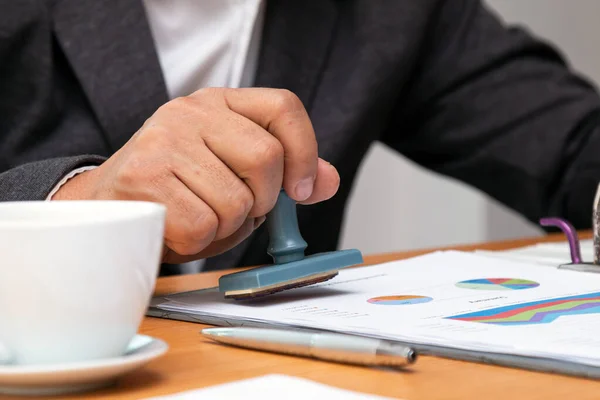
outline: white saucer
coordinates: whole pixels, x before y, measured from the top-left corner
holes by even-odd
[[[123,356],[119,357],[74,363],[39,365],[0,365],[0,394],[36,396],[76,393],[99,389],[114,384],[118,377],[133,370],[162,355],[168,350],[168,346],[164,341],[143,335],[136,335]]]

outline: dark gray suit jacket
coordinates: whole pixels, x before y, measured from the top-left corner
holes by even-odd
[[[563,215],[579,228],[590,227],[592,201],[600,173],[600,99],[594,88],[567,69],[556,50],[521,30],[507,29],[477,0],[268,0],[256,86],[287,88],[295,92],[305,104],[316,130],[321,156],[336,165],[341,175],[341,190],[331,201],[299,209],[300,226],[310,253],[336,249],[345,207],[359,165],[372,142],[379,140],[420,165],[472,185],[533,220],[546,215]],[[43,199],[62,176],[77,166],[101,163],[121,146],[161,104],[169,101],[142,4],[139,0],[0,0],[0,200]],[[206,262],[209,269],[271,262],[266,253],[267,236],[261,228],[252,237],[233,250]],[[434,207],[445,200],[440,198],[425,206]],[[423,221],[434,228],[436,221]]]

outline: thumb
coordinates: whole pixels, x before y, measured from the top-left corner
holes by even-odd
[[[317,174],[313,191],[310,197],[304,201],[298,203],[300,204],[305,205],[321,202],[329,199],[337,193],[340,183],[340,176],[335,166],[320,158],[318,159]]]

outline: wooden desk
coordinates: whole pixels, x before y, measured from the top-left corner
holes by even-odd
[[[556,398],[581,400],[600,398],[600,381],[595,381],[493,366],[428,357],[422,357],[410,371],[392,372],[337,364],[221,346],[204,340],[198,332],[204,325],[151,318],[146,318],[142,325],[141,332],[164,340],[170,344],[170,350],[166,355],[124,378],[117,387],[75,398],[135,399],[166,394],[272,373],[280,373],[303,377],[319,382],[348,389],[410,400],[429,399],[545,399]],[[217,285],[218,273],[207,273],[190,276],[161,278],[157,286],[157,292],[162,294],[213,286]],[[490,243],[484,245],[452,247],[463,250],[470,250],[475,248],[498,249],[512,248],[539,242],[539,238],[535,239]],[[365,257],[368,264],[415,256],[427,251],[408,252]],[[563,240],[561,235],[546,237],[544,241]],[[585,233],[581,238],[590,237]]]

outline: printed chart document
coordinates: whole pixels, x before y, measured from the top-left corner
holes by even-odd
[[[216,288],[177,294],[153,299],[150,315],[174,318],[185,314],[187,319],[217,325],[266,325],[322,329],[453,349],[567,361],[581,365],[600,367],[600,274],[562,270],[544,265],[455,251],[441,251],[409,259],[367,267],[345,269],[334,279],[313,286],[291,290],[261,300],[239,301],[225,299]]]
[[[291,400],[319,399],[336,400],[392,400],[385,397],[350,391],[300,378],[277,374],[272,374],[213,386],[164,396],[150,398],[146,400],[181,400],[204,399],[216,399],[225,400],[229,399],[260,400],[280,400],[284,399]]]

